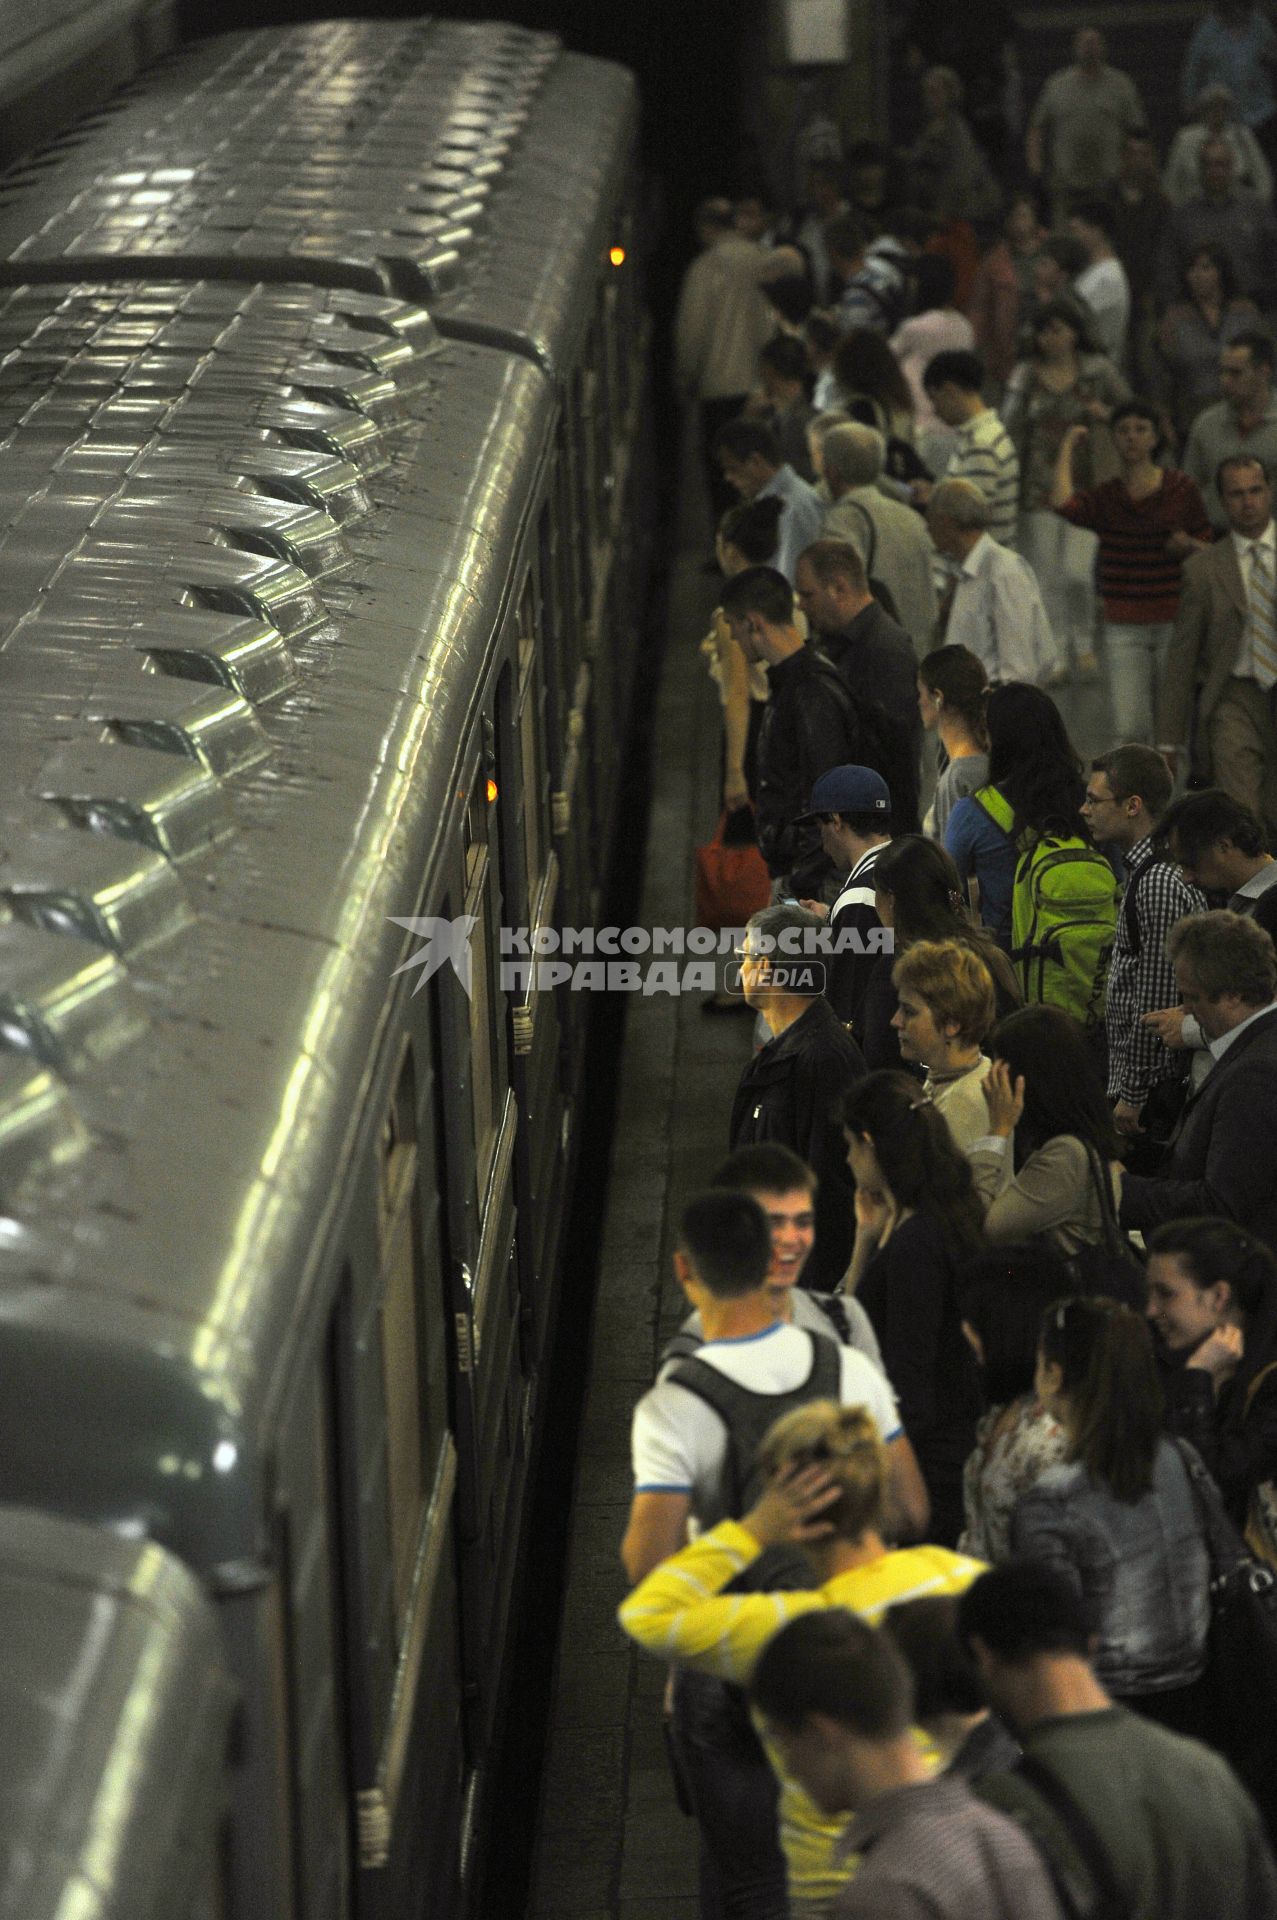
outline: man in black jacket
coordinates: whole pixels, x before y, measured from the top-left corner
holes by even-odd
[[[771,567],[754,567],[725,583],[721,605],[733,636],[749,661],[767,667],[770,691],[758,739],[755,808],[759,846],[770,873],[790,894],[818,896],[834,873],[814,821],[803,820],[814,780],[830,767],[859,759],[855,706],[835,667],[804,640],[794,624],[793,594],[783,575]]]
[[[1187,1105],[1162,1177],[1124,1177],[1120,1219],[1123,1227],[1147,1230],[1165,1220],[1208,1214],[1227,1216],[1277,1249],[1277,1196],[1273,1144],[1277,1134],[1277,955],[1272,940],[1252,919],[1230,912],[1189,915],[1172,927],[1167,944],[1185,1012],[1197,1020],[1215,1061],[1206,1078]]]
[[[795,579],[796,598],[809,623],[821,651],[835,664],[863,713],[863,728],[880,736],[859,758],[882,774],[893,796],[896,832],[916,832],[922,730],[917,687],[918,656],[907,630],[887,613],[871,593],[863,561],[856,548],[846,541],[824,538],[807,547],[799,557]]]
[[[842,878],[828,915],[835,945],[824,990],[840,1019],[858,1031],[867,984],[881,955],[892,951],[892,937],[877,911],[873,873],[878,855],[892,838],[892,799],[884,779],[871,768],[853,765],[831,768],[814,783],[811,794],[811,816],[819,824],[823,846]],[[801,902],[824,915],[824,903]]]
[[[746,1065],[733,1103],[729,1148],[766,1141],[783,1144],[799,1155],[816,1174],[816,1242],[806,1276],[808,1286],[829,1291],[838,1287],[849,1263],[854,1235],[854,1194],[839,1111],[843,1093],[866,1072],[863,1056],[821,991],[827,962],[815,944],[825,925],[818,916],[800,907],[781,904],[763,909],[749,920],[741,972],[742,991],[749,1005],[761,1014],[773,1037]]]

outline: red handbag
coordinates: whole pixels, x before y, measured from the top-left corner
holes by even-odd
[[[770,876],[753,834],[746,843],[731,829],[747,809],[741,809],[736,816],[721,813],[713,839],[695,849],[695,924],[716,931],[732,927],[743,927],[753,913],[769,904],[771,889]]]

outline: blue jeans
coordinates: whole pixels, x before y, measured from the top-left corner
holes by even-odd
[[[672,1734],[686,1787],[700,1827],[700,1901],[702,1920],[786,1920],[788,1911],[786,1863],[779,1842],[777,1822],[778,1788],[776,1779],[741,1706],[731,1707],[731,1695],[741,1700],[740,1692],[708,1677],[681,1670],[676,1674]]]
[[[1157,695],[1163,677],[1174,622],[1134,623],[1106,621],[1104,627],[1106,652],[1111,685],[1117,742],[1154,743],[1154,718]]]

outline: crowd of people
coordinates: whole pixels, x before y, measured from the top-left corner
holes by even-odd
[[[1277,1047],[1277,559],[1267,462],[1276,453],[1273,31],[1257,8],[1221,3],[1194,32],[1184,73],[1189,120],[1160,166],[1135,85],[1087,27],[1029,114],[1022,169],[964,115],[963,79],[948,65],[922,71],[910,141],[816,163],[788,220],[751,202],[706,201],[677,319],[676,354],[718,520],[719,605],[704,648],[723,703],[723,812],[752,824],[772,895],[745,926],[737,990],[706,1003],[756,1020],[712,1185],[684,1207],[673,1264],[689,1313],[635,1411],[623,1631],[670,1667],[668,1742],[680,1803],[699,1822],[704,1920],[1277,1917]],[[1084,764],[1050,690],[1104,671],[1114,740]],[[1241,1569],[1259,1644],[1252,1701],[1230,1686]]]

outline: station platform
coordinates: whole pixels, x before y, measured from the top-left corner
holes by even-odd
[[[693,1920],[698,1911],[695,1825],[676,1806],[661,1730],[664,1666],[625,1643],[614,1617],[627,1586],[618,1555],[631,1495],[629,1440],[632,1409],[654,1378],[658,1356],[687,1309],[672,1273],[673,1233],[686,1197],[704,1185],[727,1152],[731,1099],[752,1045],[753,1021],[742,1015],[706,1017],[700,994],[628,998],[607,1192],[601,1198],[600,1260],[584,1414],[572,1500],[570,1544],[527,1920]],[[671,567],[667,634],[652,731],[650,810],[646,846],[634,849],[643,874],[637,925],[674,928],[692,922],[694,848],[712,833],[718,810],[721,722],[719,704],[698,648],[721,583],[701,568],[709,543],[706,512],[689,459],[678,554]],[[1056,696],[1083,762],[1114,743],[1108,689],[1101,683],[1061,689]]]

